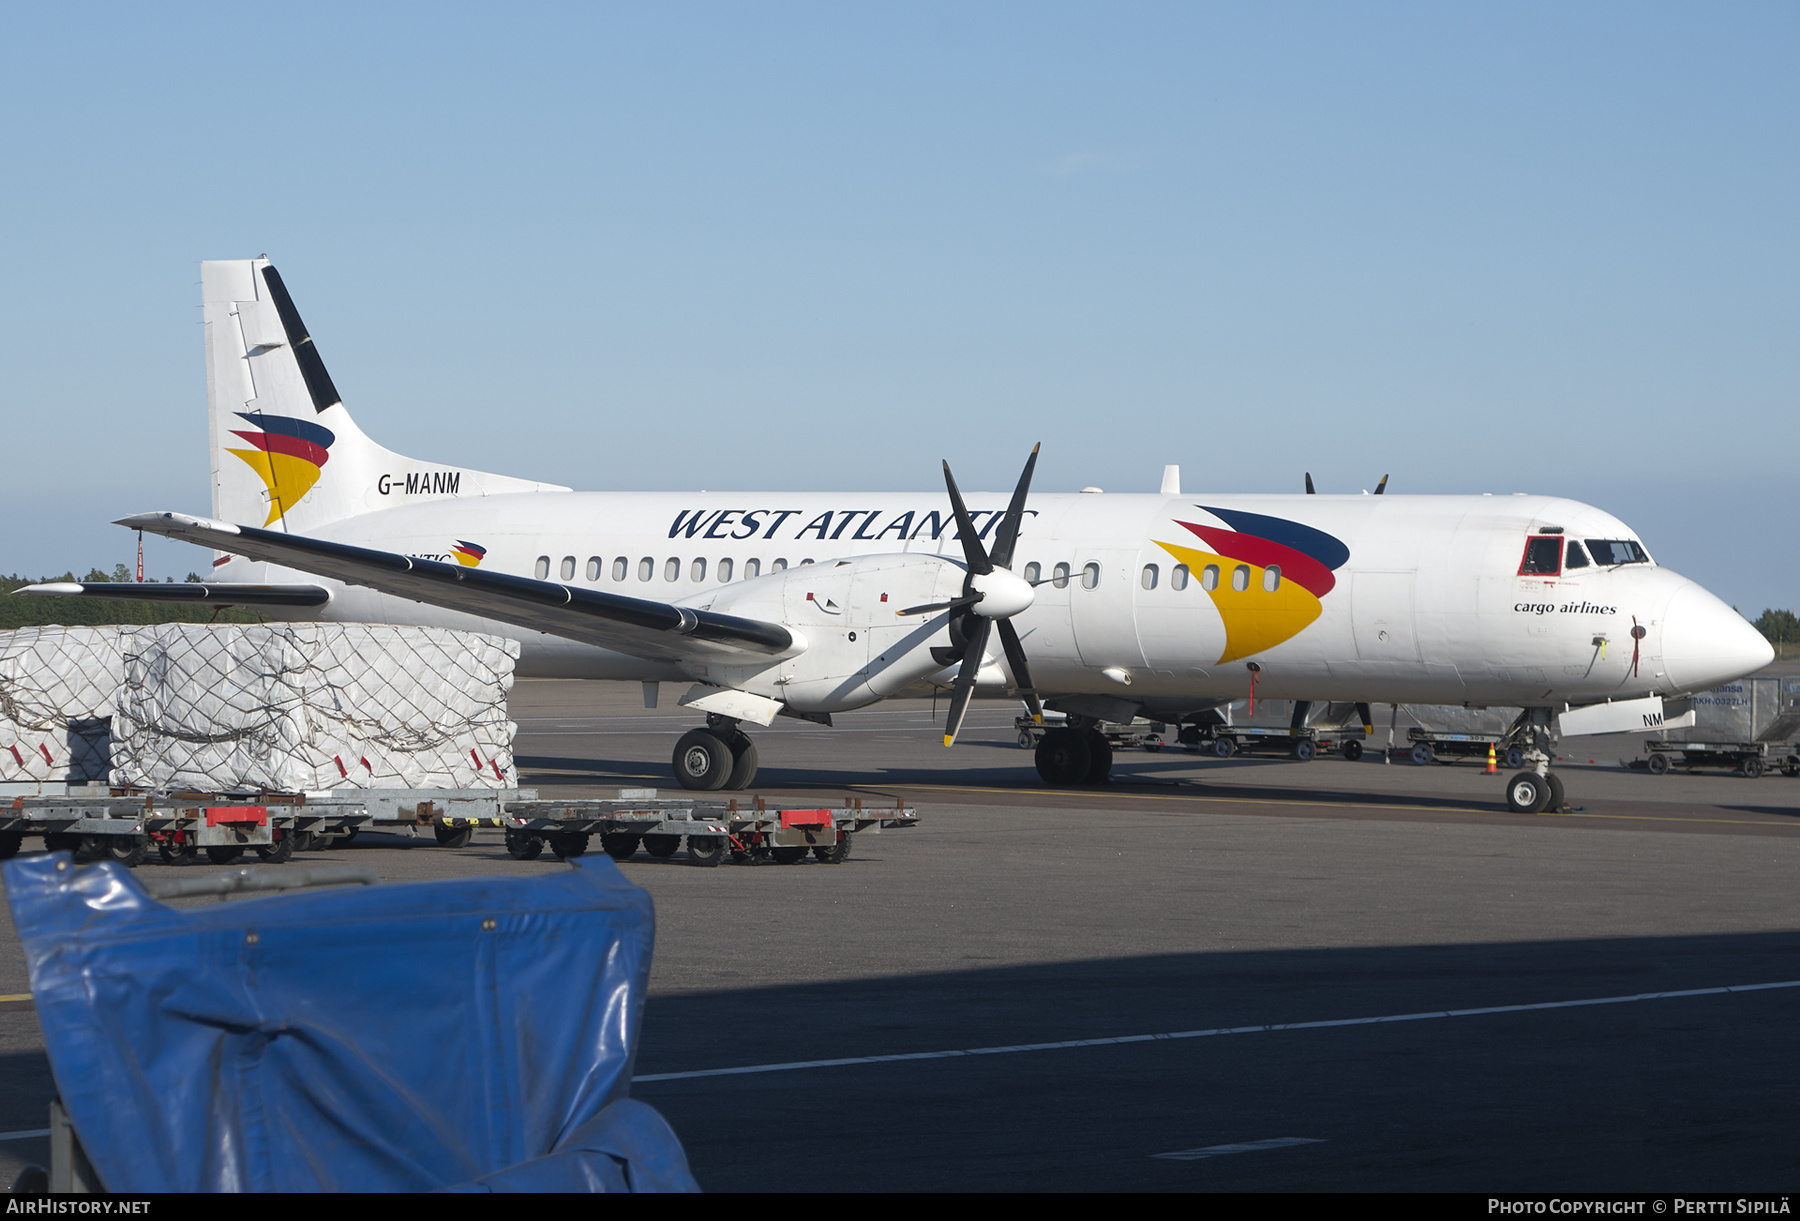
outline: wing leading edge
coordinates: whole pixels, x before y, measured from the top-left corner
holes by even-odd
[[[369,588],[383,593],[592,644],[646,659],[676,661],[695,658],[771,657],[804,648],[804,639],[783,625],[428,560],[378,550],[170,512],[129,516],[118,524]]]

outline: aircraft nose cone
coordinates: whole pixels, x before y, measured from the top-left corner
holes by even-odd
[[[1774,649],[1761,633],[1731,607],[1698,585],[1689,584],[1676,593],[1668,606],[1662,632],[1664,670],[1677,692],[1703,691],[1759,671],[1773,661]]]

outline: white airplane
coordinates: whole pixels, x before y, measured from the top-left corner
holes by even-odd
[[[281,618],[439,625],[518,638],[521,675],[642,681],[649,704],[662,683],[688,684],[680,702],[706,720],[675,747],[674,774],[689,789],[743,788],[757,772],[757,750],[741,727],[788,715],[819,721],[926,684],[952,688],[944,742],[952,744],[974,693],[1005,695],[1069,715],[1039,746],[1037,770],[1052,785],[1104,780],[1112,758],[1096,720],[1190,720],[1240,697],[1524,707],[1534,731],[1525,769],[1507,784],[1509,807],[1534,812],[1563,797],[1550,752],[1555,734],[1653,728],[1664,722],[1662,698],[1701,691],[1764,667],[1772,647],[1727,604],[1659,564],[1625,523],[1590,505],[1547,496],[1185,495],[1171,467],[1158,494],[1028,494],[1035,448],[1014,493],[960,496],[946,464],[947,501],[920,493],[590,493],[400,456],[368,439],[351,419],[278,273],[265,258],[202,264],[213,492],[211,518],[167,511],[128,517],[119,524],[215,548],[211,582],[185,585],[54,584],[23,592],[254,604]]]

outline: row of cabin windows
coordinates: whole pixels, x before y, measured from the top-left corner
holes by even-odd
[[[613,582],[626,581],[634,566],[629,557],[619,556],[610,561],[609,575]],[[637,581],[652,581],[659,565],[654,556],[636,560],[635,571]],[[674,583],[682,577],[683,561],[678,557],[669,557],[661,563],[663,580]],[[592,556],[586,561],[585,576],[589,582],[598,582],[608,566],[602,556]],[[735,566],[732,558],[717,561],[714,580],[721,584],[732,582]],[[690,564],[688,575],[691,582],[702,583],[707,580],[708,560],[696,557]],[[577,557],[564,556],[558,570],[563,581],[573,581],[577,568]],[[751,558],[743,562],[741,578],[746,579],[762,575],[761,558]],[[539,580],[549,580],[552,560],[549,556],[538,556],[534,573]],[[789,560],[777,557],[768,564],[771,573],[788,569]],[[813,558],[799,560],[801,566],[813,564]]]
[[[1069,562],[1058,562],[1053,566],[1047,583],[1058,589],[1067,588],[1075,575]],[[1080,570],[1079,579],[1082,589],[1097,589],[1102,568],[1098,562],[1089,562]],[[1221,566],[1209,564],[1200,572],[1200,587],[1208,592],[1218,589],[1222,576]],[[609,576],[613,582],[625,582],[633,567],[629,557],[619,556],[611,560]],[[1241,593],[1249,588],[1251,567],[1242,563],[1233,568],[1230,579],[1232,589]],[[1170,588],[1183,591],[1190,583],[1191,574],[1187,564],[1177,564],[1169,573]],[[655,557],[641,557],[635,564],[637,581],[651,582],[658,566]],[[1157,588],[1161,577],[1159,565],[1147,563],[1141,571],[1140,584],[1145,591]],[[661,563],[663,580],[676,583],[683,573],[680,557],[668,557]],[[733,558],[719,559],[713,580],[721,584],[732,582],[735,569]],[[1271,565],[1263,569],[1262,586],[1266,592],[1274,592],[1280,588],[1281,568]],[[607,566],[602,557],[592,556],[586,561],[585,576],[589,582],[598,582]],[[696,557],[689,566],[688,579],[697,585],[707,580],[708,560]],[[578,561],[575,556],[564,556],[558,570],[563,581],[574,580]],[[1026,564],[1022,578],[1034,585],[1044,583],[1041,564],[1034,562]],[[763,565],[758,557],[744,561],[740,578],[747,579],[761,575]],[[552,558],[540,555],[535,566],[536,579],[549,580]],[[770,573],[788,569],[788,560],[778,557],[769,562]],[[815,562],[810,557],[800,561],[801,567]]]

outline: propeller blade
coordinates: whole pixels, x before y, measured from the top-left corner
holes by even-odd
[[[995,535],[995,542],[990,558],[995,566],[1010,569],[1036,459],[1041,447],[1041,443],[1035,444],[1016,487],[1001,525]]]
[[[1314,485],[1310,474],[1308,471],[1305,475],[1305,490],[1306,494],[1316,494]]]
[[[996,621],[1008,664],[1019,691],[1036,723],[1043,724],[1043,708],[1029,676],[1026,658],[1016,630],[1008,618]]]
[[[980,540],[946,459],[943,464],[947,487],[958,529],[959,536],[971,575],[985,574],[993,570],[993,564]]]
[[[970,702],[978,671],[983,663],[987,641],[993,621],[979,616],[969,616],[976,621],[968,642],[960,671],[954,682],[945,731],[944,745],[950,748],[956,738]]]
[[[979,595],[958,598],[945,602],[910,607],[894,612],[899,616],[907,616],[940,611],[973,604],[981,599]]]
[[[1373,495],[1382,495],[1389,480],[1389,474],[1384,474]]]
[[[1360,702],[1354,706],[1366,735],[1373,736],[1374,732],[1372,713],[1370,704]]]

